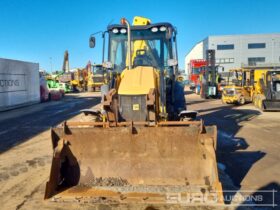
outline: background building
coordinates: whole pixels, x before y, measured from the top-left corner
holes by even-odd
[[[237,68],[243,65],[252,65],[263,64],[280,63],[280,33],[273,34],[261,34],[239,35],[210,36],[196,44],[186,56],[185,59],[185,71],[188,72],[188,65],[191,59],[206,59],[206,49],[212,49],[216,50],[216,64],[223,66],[225,72],[232,68]]]

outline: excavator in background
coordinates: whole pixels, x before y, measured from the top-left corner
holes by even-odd
[[[69,61],[69,54],[67,49],[64,54],[63,64],[62,68],[62,72],[58,75],[59,86],[64,89],[65,93],[71,92],[72,90],[71,81],[73,77],[72,73],[70,72]]]
[[[72,75],[69,71],[69,55],[67,49],[64,54],[64,57],[62,71],[57,71],[54,73],[46,75],[46,77],[47,83],[49,88],[53,90],[59,90],[64,93],[68,93],[72,91],[71,84]]]
[[[252,102],[253,98],[254,82],[254,72],[249,69],[245,69],[240,68],[236,69],[231,69],[229,72],[227,80],[227,85],[223,88],[222,95],[222,103],[232,104],[243,105],[246,103],[248,103]]]
[[[178,73],[177,50],[177,30],[171,23],[152,23],[149,19],[141,17],[135,17],[132,26],[125,18],[121,19],[121,24],[108,25],[107,32],[103,32],[103,41],[108,37],[108,59],[103,65],[110,74],[110,81],[102,87],[102,108],[98,110],[86,110],[85,113],[96,116],[93,121],[83,122],[76,122],[66,121],[59,126],[51,129],[53,157],[50,176],[46,186],[45,199],[51,198],[56,201],[78,200],[79,202],[112,203],[173,204],[180,205],[195,204],[223,203],[222,187],[219,179],[215,151],[217,143],[217,126],[205,126],[202,121],[195,120],[196,112],[186,110],[183,86],[175,79]],[[90,36],[90,47],[95,47],[95,36]]]

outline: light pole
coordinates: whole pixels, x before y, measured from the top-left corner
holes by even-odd
[[[50,61],[50,65],[51,73],[54,73],[52,72],[53,70],[52,61],[52,57],[49,57]]]

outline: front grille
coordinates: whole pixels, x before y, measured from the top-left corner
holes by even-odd
[[[131,95],[119,95],[119,109],[121,120],[126,121],[146,121],[147,117],[146,100],[146,95],[139,95],[135,96]]]
[[[100,83],[104,82],[104,78],[102,77],[93,77],[93,81],[96,83]]]
[[[235,91],[231,89],[224,89],[223,91],[224,95],[229,96],[233,96],[235,93]]]

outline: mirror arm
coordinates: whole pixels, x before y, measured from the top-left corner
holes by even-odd
[[[102,33],[102,34],[106,32],[101,31],[97,31],[99,32],[96,32],[90,35],[91,36],[93,36],[97,34]]]
[[[105,54],[105,34],[109,32],[107,31],[103,32],[105,31],[99,31],[97,32],[96,32],[90,35],[90,37],[94,36],[94,35],[102,33],[103,42],[102,57],[102,64],[104,62]]]

